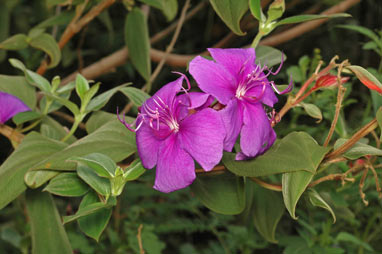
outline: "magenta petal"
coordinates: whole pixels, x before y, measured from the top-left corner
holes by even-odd
[[[273,144],[276,138],[276,135],[273,129],[261,103],[259,103],[254,105],[250,104],[246,104],[244,111],[244,124],[242,128],[241,135],[240,143],[241,149],[244,154],[249,157],[254,157],[263,153]]]
[[[236,99],[232,99],[225,108],[218,112],[221,114],[222,118],[226,131],[226,137],[224,143],[224,150],[231,152],[242,127],[243,123],[243,109],[241,103]]]
[[[273,106],[278,100],[271,86],[267,80],[267,85],[266,83],[265,88],[263,88],[263,86],[259,81],[259,85],[256,86],[248,90],[246,94],[247,96],[251,96],[257,98],[261,97],[260,101],[265,104],[271,107],[273,107]]]
[[[217,98],[217,100],[223,104],[227,104],[230,99],[235,95],[237,84],[235,77],[230,74],[223,66],[199,56],[197,56],[190,62],[189,67],[189,71],[196,81],[201,90]]]
[[[156,138],[154,134],[153,129],[148,126],[147,124],[143,123],[136,133],[136,137],[137,149],[143,165],[145,168],[150,169],[154,167],[157,163],[158,152],[160,144],[160,140]]]
[[[183,149],[184,149],[207,171],[211,170],[216,165],[220,162],[223,152],[223,143],[225,136],[225,129],[219,112],[209,108],[206,108],[186,118],[181,124],[179,135]]]
[[[170,192],[187,187],[193,182],[196,176],[195,173],[195,167],[194,162],[191,156],[185,151],[181,148],[178,135],[172,135],[162,143],[159,152],[160,156],[159,156],[157,165],[156,170],[156,175],[154,187],[156,190],[167,193]]]
[[[214,99],[211,95],[205,93],[199,92],[192,92],[183,94],[177,96],[178,103],[179,103],[183,104],[177,107],[177,115],[179,119],[184,119],[189,113],[189,109],[193,109],[200,110],[210,106]]]
[[[237,49],[235,48],[231,49],[209,48],[208,50],[215,61],[220,64],[224,66],[233,76],[237,76],[243,68],[253,68],[253,64],[255,63],[255,51],[253,48],[243,49]],[[250,71],[245,69],[246,74]]]
[[[15,115],[21,112],[30,111],[31,109],[22,101],[20,99],[13,95],[4,92],[0,92],[0,124],[4,124],[4,123]]]
[[[163,105],[160,100],[161,100],[167,105],[172,105],[172,104],[177,93],[181,91],[184,78],[185,77],[180,77],[174,81],[169,83],[164,86],[159,90],[150,98],[147,100],[141,108],[143,112],[145,110],[145,106],[147,106],[152,109],[159,108],[158,104]]]

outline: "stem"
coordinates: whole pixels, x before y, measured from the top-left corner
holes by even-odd
[[[0,124],[0,134],[1,134],[6,137],[11,141],[13,141],[17,143],[21,143],[21,142],[24,137],[24,135],[12,128],[6,125],[4,125]]]
[[[277,185],[268,183],[263,181],[258,178],[254,177],[249,177],[251,180],[263,187],[270,190],[281,192],[282,190],[282,185]]]
[[[259,31],[253,41],[251,45],[252,48],[256,49],[257,46],[263,36],[262,32]]]
[[[23,133],[30,130],[31,129],[32,129],[39,124],[42,120],[43,119],[39,119],[37,120],[28,126],[20,130],[21,133]]]
[[[346,89],[342,87],[342,84],[340,74],[340,70],[337,79],[338,87],[337,100],[334,118],[331,124],[331,125],[327,138],[326,138],[324,143],[323,146],[327,147],[331,139],[335,129],[336,125],[337,124],[341,109],[343,97],[344,97],[344,93]]]
[[[77,129],[80,123],[81,122],[83,117],[79,118],[75,118],[75,120],[71,128],[71,129],[67,135],[63,138],[60,140],[63,142],[67,141],[74,133]]]
[[[330,153],[326,155],[326,160],[330,160],[337,157],[345,152],[349,149],[359,140],[368,134],[376,128],[379,126],[375,117],[374,119],[363,127],[341,146],[335,150]]]

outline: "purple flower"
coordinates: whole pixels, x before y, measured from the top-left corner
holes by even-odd
[[[208,60],[200,56],[198,56],[191,61],[189,65],[189,70],[191,74],[197,82],[202,91],[213,96],[222,104],[227,106],[220,111],[226,130],[227,135],[224,141],[224,150],[231,151],[240,133],[240,143],[241,151],[235,158],[239,160],[250,157],[254,157],[263,153],[273,144],[276,138],[276,134],[272,128],[270,121],[264,109],[263,103],[271,108],[277,101],[273,88],[279,93],[274,84],[266,79],[270,74],[277,74],[280,68],[274,73],[265,66],[261,67],[255,64],[255,52],[253,48],[247,49],[208,49],[211,55],[215,61]],[[264,70],[268,71],[265,75]]]
[[[225,129],[220,114],[216,111],[206,106],[211,99],[208,94],[200,93],[187,93],[187,90],[182,87],[184,76],[163,87],[142,105],[136,121],[136,139],[138,152],[144,167],[150,169],[156,165],[156,175],[154,188],[162,192],[169,192],[184,188],[191,184],[195,178],[195,169],[194,158],[206,171],[210,170],[221,161],[223,150],[223,143],[225,135]],[[130,126],[120,119],[124,123],[127,128],[131,129]],[[177,94],[184,90],[186,94]]]
[[[3,92],[0,91],[0,124],[4,124],[4,123],[15,115],[21,112],[28,111],[32,110],[20,100],[20,99],[13,95]]]

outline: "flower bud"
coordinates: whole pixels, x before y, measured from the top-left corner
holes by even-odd
[[[316,82],[316,83],[312,89],[312,90],[316,90],[322,88],[330,88],[336,85],[337,85],[337,76],[330,74],[326,74],[328,75],[321,76]],[[348,81],[349,79],[349,77],[341,77],[341,82],[342,84]]]

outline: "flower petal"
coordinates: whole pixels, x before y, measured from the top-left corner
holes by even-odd
[[[154,167],[157,163],[158,152],[161,142],[159,139],[157,139],[152,128],[147,124],[143,123],[136,133],[136,137],[137,149],[143,165],[145,168],[150,169]]]
[[[159,155],[156,171],[156,175],[154,187],[156,190],[167,193],[170,192],[187,187],[193,182],[196,176],[195,173],[195,167],[194,162],[191,156],[185,151],[181,148],[179,140],[179,136],[176,134],[172,135],[161,144],[159,151],[160,157]]]
[[[206,108],[184,119],[180,127],[179,135],[182,148],[188,152],[207,172],[220,162],[223,154],[223,143],[225,136],[225,129],[219,112],[209,108]]]
[[[170,106],[173,104],[176,94],[181,91],[184,78],[185,77],[180,77],[174,81],[169,83],[165,85],[152,96],[151,98],[147,99],[141,108],[142,113],[145,113],[147,107],[150,109],[155,110],[155,109],[160,107],[164,107],[163,103],[168,106]]]
[[[189,67],[189,71],[196,81],[201,90],[217,98],[217,100],[223,104],[227,104],[230,99],[235,95],[237,84],[236,78],[229,73],[223,66],[199,56],[197,56],[190,62]]]
[[[241,103],[236,99],[234,99],[229,102],[225,108],[218,112],[221,114],[222,118],[225,128],[226,132],[226,136],[224,142],[224,150],[229,152],[232,151],[234,145],[242,127],[243,123],[243,111]]]
[[[263,153],[273,144],[276,138],[276,135],[265,112],[261,103],[253,105],[247,103],[244,109],[244,124],[242,128],[241,135],[240,144],[243,154],[249,157],[254,157]]]
[[[275,94],[268,80],[265,81],[267,82],[263,91],[263,86],[259,81],[259,85],[257,85],[247,91],[246,94],[247,96],[251,96],[257,98],[261,97],[260,102],[261,102],[271,107],[278,101],[278,99]]]
[[[255,61],[255,51],[253,48],[241,49],[235,48],[231,49],[209,48],[208,50],[213,58],[216,62],[222,65],[234,76],[238,76],[240,72],[245,72],[245,75],[250,72],[249,68],[253,69],[253,65]],[[242,68],[245,68],[249,70],[243,70]]]
[[[192,92],[183,94],[177,96],[177,102],[183,105],[177,105],[179,106],[175,109],[177,110],[176,116],[177,114],[178,119],[183,119],[189,114],[189,110],[192,109],[196,109],[194,110],[199,111],[210,106],[214,99],[211,95],[205,93],[199,92]]]
[[[4,124],[4,123],[15,115],[21,112],[30,111],[31,109],[22,101],[17,97],[13,95],[4,92],[0,92],[0,124]]]

